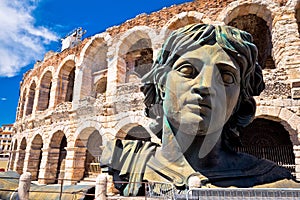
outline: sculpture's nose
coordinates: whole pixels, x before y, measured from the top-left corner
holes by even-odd
[[[210,95],[212,95],[213,91],[212,89],[214,84],[214,71],[212,66],[206,65],[201,70],[199,74],[195,77],[192,89],[192,92],[196,93],[202,96],[202,97]]]

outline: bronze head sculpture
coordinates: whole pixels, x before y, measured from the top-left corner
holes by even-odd
[[[147,107],[148,116],[152,117],[158,115],[159,111],[155,110],[163,103],[161,94],[163,94],[166,87],[166,81],[168,74],[179,59],[183,60],[187,52],[191,52],[197,49],[210,47],[217,46],[223,51],[222,53],[227,55],[227,58],[221,57],[211,62],[220,62],[218,63],[209,63],[219,65],[215,67],[217,71],[222,77],[225,82],[216,87],[220,87],[224,90],[233,83],[226,83],[226,79],[233,79],[240,88],[234,93],[238,94],[238,99],[234,106],[234,110],[230,115],[230,119],[226,121],[223,137],[229,144],[237,141],[236,135],[238,127],[244,127],[248,125],[254,117],[256,105],[253,96],[258,96],[264,88],[264,84],[261,69],[257,62],[257,49],[252,40],[252,36],[246,32],[227,26],[215,26],[203,24],[197,24],[195,25],[190,25],[173,32],[164,45],[159,55],[150,72],[144,76],[143,81],[144,84],[143,91],[145,95],[145,103]],[[234,73],[225,71],[226,66],[231,67],[223,59],[228,59],[232,66],[237,68],[238,72]],[[212,58],[216,53],[210,50],[206,53],[206,58]],[[204,62],[197,58],[198,55],[194,55],[194,62]],[[223,104],[230,103],[225,98]],[[210,79],[213,74],[206,74]],[[209,86],[203,90],[210,90]],[[180,92],[181,88],[178,88],[176,92]],[[188,65],[181,60],[186,67]],[[240,80],[234,80],[238,78]],[[207,91],[209,94],[211,91]]]
[[[133,141],[122,141],[118,140],[103,152],[111,155],[103,159],[103,163],[109,166],[116,181],[121,180],[134,183],[116,185],[124,195],[135,195],[139,193],[141,184],[135,182],[150,181],[171,182],[180,190],[188,187],[189,177],[198,177],[200,181],[199,187],[210,184],[219,187],[257,187],[263,186],[270,187],[289,186],[295,183],[285,182],[294,179],[289,171],[268,160],[260,159],[250,155],[236,152],[231,147],[239,143],[239,130],[251,122],[255,114],[256,104],[252,96],[258,96],[264,88],[262,70],[257,61],[257,48],[253,43],[251,35],[245,32],[229,26],[218,26],[203,24],[192,24],[174,31],[164,44],[161,51],[150,72],[145,75],[142,80],[143,85],[142,90],[145,95],[146,116],[156,119],[162,128],[154,128],[161,139],[161,144],[155,144],[151,142]]]

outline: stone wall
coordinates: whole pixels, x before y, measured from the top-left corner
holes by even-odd
[[[124,138],[133,127],[142,127],[151,135],[154,142],[158,139],[148,126],[154,121],[144,116],[143,94],[139,91],[140,77],[135,73],[128,75],[131,69],[150,61],[140,59],[143,52],[152,53],[154,61],[163,42],[171,31],[188,24],[201,22],[216,24],[229,24],[233,21],[239,22],[234,24],[242,24],[241,20],[247,19],[251,22],[252,16],[259,18],[259,26],[263,26],[265,31],[270,33],[270,38],[267,43],[269,50],[264,61],[268,67],[263,71],[266,83],[266,89],[257,100],[257,116],[273,120],[285,126],[295,147],[296,163],[296,176],[300,178],[299,140],[300,120],[299,102],[300,94],[299,46],[300,41],[296,16],[297,0],[240,0],[236,1],[214,0],[199,0],[192,2],[172,6],[150,14],[141,14],[134,18],[129,20],[118,26],[110,27],[104,32],[85,39],[78,45],[60,52],[50,52],[45,55],[44,60],[37,62],[32,69],[25,73],[20,88],[20,98],[18,108],[17,119],[14,125],[16,132],[13,141],[18,146],[11,157],[16,159],[10,161],[10,168],[20,172],[37,170],[34,164],[28,164],[30,157],[37,157],[40,152],[42,157],[38,170],[38,180],[43,183],[52,183],[47,178],[58,179],[58,171],[50,164],[61,158],[65,162],[64,173],[64,178],[71,179],[70,184],[83,179],[85,168],[85,153],[89,146],[89,138],[95,130],[101,135],[103,147],[109,139]],[[75,70],[75,81],[71,81],[71,70]],[[254,27],[247,21],[249,31],[255,31]],[[60,156],[64,148],[68,154],[64,157]],[[51,79],[51,85],[47,78],[42,79],[46,73]],[[73,94],[70,101],[65,98],[67,94]],[[38,142],[39,135],[42,140],[37,145],[32,145]],[[49,100],[46,95],[39,96],[48,91]],[[258,37],[258,42],[263,41],[263,37]],[[66,144],[62,143],[64,135],[66,139]],[[61,137],[54,139],[58,132]],[[41,101],[47,102],[40,107]],[[142,50],[136,47],[142,44]],[[28,98],[31,91],[32,99]],[[68,89],[73,84],[73,90]],[[24,141],[27,145],[24,150]]]

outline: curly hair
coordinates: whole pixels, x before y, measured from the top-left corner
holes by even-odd
[[[186,52],[200,47],[204,45],[217,43],[228,55],[232,57],[238,62],[240,69],[241,82],[240,85],[240,93],[237,105],[232,115],[223,128],[222,136],[224,143],[228,148],[239,143],[239,129],[246,126],[254,119],[256,108],[256,103],[252,96],[258,96],[263,90],[265,86],[262,74],[262,70],[257,61],[257,56],[258,52],[257,48],[253,42],[252,36],[246,32],[230,26],[213,25],[203,24],[191,24],[172,32],[172,33],[164,43],[160,52],[150,71],[142,78],[143,85],[141,89],[145,96],[146,114],[148,117],[155,118],[161,114],[157,105],[162,105],[162,98],[160,95],[164,90],[164,86],[166,81],[167,75],[178,58]]]

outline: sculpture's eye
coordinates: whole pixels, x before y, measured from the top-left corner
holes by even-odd
[[[191,64],[187,63],[180,65],[177,69],[177,71],[181,74],[186,77],[192,77],[196,74],[196,70]]]
[[[226,72],[221,72],[222,79],[224,84],[233,84],[235,82],[235,78],[233,74],[231,72],[225,71]]]

